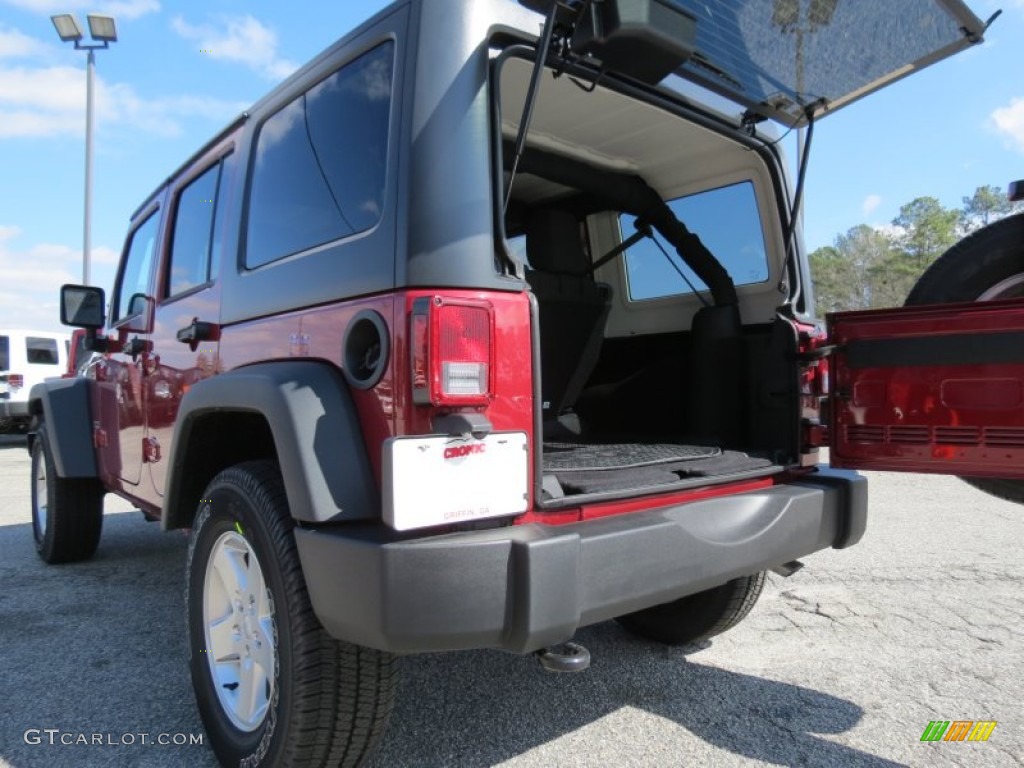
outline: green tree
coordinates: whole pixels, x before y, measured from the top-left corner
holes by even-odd
[[[907,258],[906,254],[894,249],[886,258],[873,265],[869,271],[869,283],[871,287],[871,308],[902,306],[911,290],[923,271],[913,260]]]
[[[969,233],[1003,217],[1013,212],[1015,206],[1007,197],[1001,188],[997,186],[986,185],[977,188],[972,196],[963,198],[963,223],[965,231]]]
[[[809,256],[815,287],[818,313],[885,306],[891,292],[886,284],[884,271],[880,271],[880,267],[888,264],[897,255],[890,237],[883,232],[862,224],[850,229],[844,234],[837,236],[833,245],[818,249]]]
[[[936,198],[927,196],[918,198],[902,206],[899,214],[892,222],[900,230],[895,242],[907,261],[908,270],[917,269],[919,274],[959,239],[958,229],[961,218],[961,211],[944,208]]]
[[[826,246],[817,249],[808,255],[814,288],[817,314],[823,317],[827,312],[840,311],[855,308],[856,304],[852,303],[850,287],[855,284],[855,276],[852,264],[833,246]]]

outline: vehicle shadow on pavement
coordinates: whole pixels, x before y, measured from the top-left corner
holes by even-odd
[[[564,758],[568,747],[582,764],[681,765],[715,764],[715,751],[681,733],[674,743],[672,726],[628,711],[641,710],[679,725],[711,747],[772,765],[898,766],[903,765],[814,735],[842,733],[854,727],[865,713],[856,704],[818,691],[689,661],[684,657],[698,648],[673,649],[633,638],[613,622],[581,630],[575,638],[592,652],[592,668],[580,674],[555,674],[543,671],[535,660],[496,652],[474,652],[414,657],[403,660],[403,680],[389,730],[372,765],[376,768],[395,765],[430,765],[489,766],[538,748],[535,764],[556,764],[555,749]],[[575,741],[574,745],[543,746],[562,737]]]

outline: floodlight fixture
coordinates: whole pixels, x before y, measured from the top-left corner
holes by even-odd
[[[94,14],[88,14],[87,17],[91,38],[96,41],[108,43],[117,41],[117,36],[115,22],[113,16]]]
[[[60,14],[51,16],[51,20],[61,40],[65,42],[73,42],[77,43],[83,39],[83,31],[76,18],[71,14]]]

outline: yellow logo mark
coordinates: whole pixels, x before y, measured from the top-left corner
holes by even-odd
[[[978,721],[974,726],[967,738],[968,741],[987,741],[992,732],[997,724],[997,721]]]

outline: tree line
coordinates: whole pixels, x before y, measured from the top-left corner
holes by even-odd
[[[1024,204],[1010,202],[1000,187],[986,185],[976,189],[973,195],[962,198],[962,208],[946,208],[933,196],[920,197],[902,206],[891,227],[879,228],[861,224],[836,237],[833,245],[816,249],[809,256],[819,317],[833,311],[900,306],[921,274],[940,256],[961,238],[994,221],[1024,209]]]

